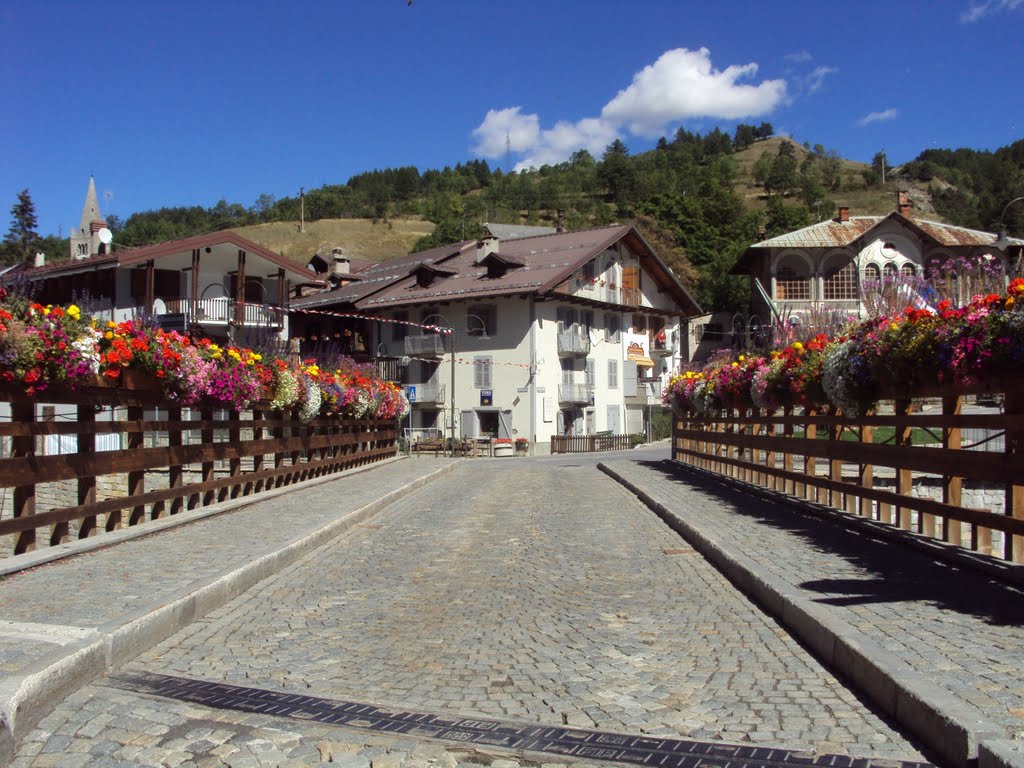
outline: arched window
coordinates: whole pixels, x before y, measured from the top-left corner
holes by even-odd
[[[884,265],[883,270],[884,278],[886,282],[890,282],[894,281],[898,273],[896,265],[892,262],[888,262]]]
[[[793,301],[806,301],[811,299],[810,284],[810,269],[805,260],[795,255],[790,255],[783,258],[776,270],[775,295],[776,300]]]
[[[865,283],[872,283],[876,285],[881,282],[881,271],[877,264],[869,263],[864,266],[863,273],[863,279]]]
[[[910,262],[905,262],[900,268],[900,275],[903,277],[912,278],[916,276],[917,272],[916,268],[914,264]]]
[[[858,298],[857,269],[852,259],[833,259],[824,271],[823,300],[854,300]]]

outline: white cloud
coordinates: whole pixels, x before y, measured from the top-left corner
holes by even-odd
[[[767,80],[757,85],[739,84],[739,80],[756,75],[758,64],[732,65],[721,71],[713,69],[708,48],[697,50],[677,49],[666,52],[659,59],[636,74],[631,85],[617,94],[602,110],[601,118],[615,125],[626,126],[631,133],[649,137],[658,136],[668,123],[699,117],[714,117],[728,119],[768,114],[785,99],[786,85],[785,80]]]
[[[984,2],[972,4],[968,9],[961,14],[960,19],[960,23],[973,23],[987,16],[995,14],[1004,11],[1012,11],[1021,5],[1024,0],[985,0]]]
[[[520,106],[497,110],[489,110],[483,122],[471,133],[478,143],[472,148],[475,153],[487,157],[497,157],[504,155],[509,145],[514,152],[530,151],[537,143],[540,136],[539,118],[536,114],[522,115]]]
[[[839,71],[837,67],[817,66],[804,80],[808,95],[816,93],[824,84],[825,80],[829,75],[837,73]]]
[[[795,63],[805,63],[810,61],[814,58],[807,50],[802,50],[797,52],[787,54],[783,57],[788,61]]]
[[[516,170],[565,161],[575,150],[586,149],[597,156],[624,129],[635,135],[654,137],[663,133],[669,124],[702,117],[733,119],[766,114],[785,101],[787,83],[783,80],[767,80],[755,85],[738,82],[756,74],[758,67],[754,62],[717,71],[712,66],[708,49],[696,51],[677,49],[666,52],[654,63],[634,75],[632,83],[605,105],[599,117],[584,118],[575,122],[560,121],[548,129],[541,129],[539,115],[522,113],[521,107],[488,110],[483,122],[471,133],[476,143],[472,150],[480,156],[496,158],[506,155],[506,136],[519,160]],[[834,70],[821,67],[820,81]]]
[[[871,112],[858,121],[858,125],[865,126],[872,123],[893,120],[898,116],[899,112],[897,108],[891,108],[883,111]]]
[[[620,135],[614,127],[598,118],[586,118],[575,123],[560,121],[551,129],[542,131],[539,141],[515,167],[516,171],[549,164],[556,164],[564,161],[574,152],[580,149],[585,149],[598,158],[610,143]]]

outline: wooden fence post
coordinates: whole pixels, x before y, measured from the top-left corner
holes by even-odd
[[[859,465],[859,483],[862,488],[869,490],[873,488],[873,464],[863,463]],[[873,518],[874,516],[872,500],[861,495],[858,500],[858,507],[857,511],[860,516],[867,518]],[[863,425],[860,430],[860,443],[869,445],[873,444],[873,438],[874,430],[872,426],[868,425]]]
[[[201,431],[201,442],[204,448],[214,445],[214,431],[212,423],[214,418],[214,411],[210,408],[203,408],[200,413],[203,424]],[[211,460],[203,460],[201,464],[201,480],[204,484],[215,480],[215,462]],[[202,494],[203,498],[202,505],[207,506],[213,504],[216,499],[216,491],[208,490]]]
[[[943,503],[961,507],[962,499],[962,478],[957,476],[943,475]],[[943,426],[943,448],[950,450],[960,450],[962,445],[962,435],[960,427],[948,424]],[[943,540],[951,544],[960,545],[962,536],[962,523],[958,520],[945,518],[943,524]],[[963,398],[958,395],[942,397],[942,408],[943,416],[948,419],[959,417],[961,411]]]
[[[810,407],[804,411],[805,418],[804,433],[805,440],[813,441],[817,439],[817,424],[812,421],[819,413],[816,408]],[[805,454],[803,458],[802,473],[809,478],[815,478],[817,474],[817,457]],[[804,498],[813,502],[819,502],[819,488],[811,482],[805,484]]]
[[[793,438],[794,434],[794,408],[788,404],[783,411],[784,420],[783,427],[783,438]],[[784,471],[789,472],[793,470],[793,454],[791,448],[788,446],[783,449],[783,467]],[[795,483],[787,479],[783,479],[779,489],[784,493],[791,494],[795,487]]]
[[[912,429],[908,419],[911,411],[912,401],[907,398],[901,398],[894,401],[894,445],[902,447],[908,447],[912,445]],[[912,471],[899,466],[895,468],[895,493],[902,495],[911,495],[912,487]],[[899,505],[896,510],[898,528],[905,530],[910,530],[912,526],[912,510],[908,507]]]
[[[90,404],[81,404],[76,407],[79,430],[77,437],[77,451],[78,455],[92,467],[95,457],[95,437],[96,411],[94,406]],[[79,506],[96,504],[96,478],[94,470],[93,473],[77,478],[77,502]],[[77,538],[83,539],[97,534],[97,518],[94,514],[82,518]]]
[[[1006,484],[1004,500],[1004,514],[1017,519],[1024,519],[1024,486],[1010,482]],[[1024,536],[1006,534],[1004,538],[1004,556],[1006,560],[1016,564],[1024,563]],[[1024,393],[1009,386],[1004,395],[1004,414],[1019,418],[1024,416]],[[1011,457],[1024,453],[1024,430],[1016,425],[1006,431],[1004,452]]]
[[[180,406],[175,406],[167,408],[168,431],[168,448],[179,448],[183,446],[182,427],[182,410]],[[184,476],[183,465],[175,464],[168,467],[168,488],[182,488],[184,484]],[[179,495],[170,500],[169,510],[172,515],[181,512],[185,507],[185,499]],[[198,505],[198,496],[195,496],[195,506],[189,498],[188,508],[191,509]]]
[[[144,432],[142,426],[144,415],[144,409],[140,406],[129,406],[126,411],[127,429],[127,449],[132,450],[138,450],[144,448]],[[145,493],[145,470],[133,470],[128,472],[128,496],[137,496]],[[128,525],[133,526],[144,521],[146,509],[144,505],[138,505],[133,507],[129,516]]]
[[[13,424],[25,424],[30,431],[26,434],[13,436],[11,442],[11,458],[35,456],[36,435],[30,430],[35,421],[35,406],[33,402],[14,402],[11,407]],[[31,483],[26,485],[15,486],[13,490],[13,517],[24,518],[35,514],[36,491],[35,485]],[[18,533],[13,554],[22,554],[36,549],[36,529],[30,528]]]

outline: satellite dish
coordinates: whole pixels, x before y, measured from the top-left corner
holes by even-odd
[[[109,245],[112,241],[112,231],[105,227],[98,230],[98,240],[105,245]]]

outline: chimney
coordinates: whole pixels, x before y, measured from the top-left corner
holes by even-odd
[[[490,235],[482,238],[477,241],[476,250],[476,262],[478,263],[491,253],[498,253],[499,249],[499,238]]]
[[[898,190],[896,193],[896,211],[902,216],[909,218],[911,207],[908,193],[904,190]]]
[[[843,206],[838,207],[838,216],[836,220],[840,223],[845,223],[849,221],[849,207]]]
[[[350,259],[345,253],[343,249],[339,247],[332,248],[332,275],[338,276],[350,274]]]
[[[45,254],[41,252],[36,252],[34,259],[34,266],[37,268],[45,266]]]
[[[565,232],[564,217],[564,210],[560,208],[556,210],[556,233],[561,233]]]

